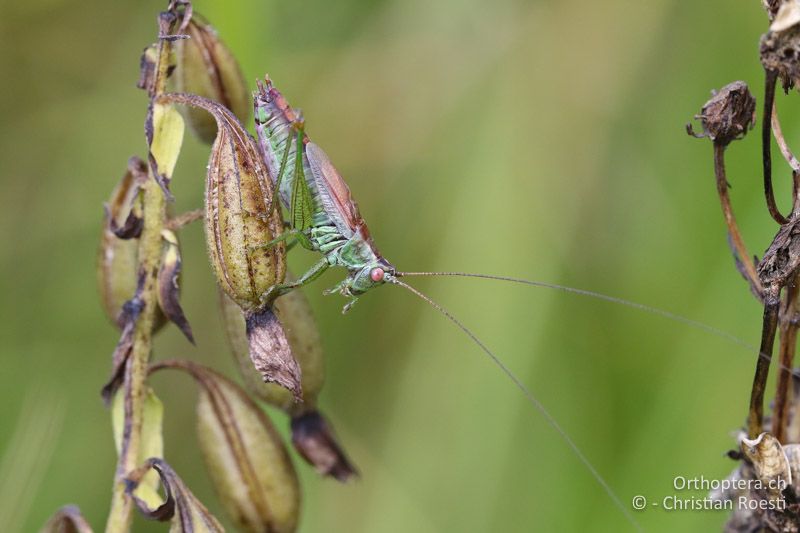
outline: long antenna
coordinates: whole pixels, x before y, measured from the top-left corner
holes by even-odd
[[[752,351],[759,350],[755,346],[725,331],[698,321],[664,310],[644,304],[588,290],[580,289],[562,285],[511,277],[476,273],[454,272],[398,272],[394,275],[398,277],[411,276],[451,276],[477,278],[503,281],[556,290],[585,296],[630,307],[636,309],[702,330],[742,347]],[[771,354],[760,354],[761,356],[771,360]]]
[[[539,400],[533,394],[499,358],[469,329],[449,312],[439,304],[413,287],[397,279],[392,279],[391,282],[408,290],[440,312],[465,333],[500,369],[517,387],[531,404],[540,412],[550,426],[556,431],[572,450],[573,452],[589,471],[598,483],[637,531],[644,531],[605,479],[597,470],[573,440]]]

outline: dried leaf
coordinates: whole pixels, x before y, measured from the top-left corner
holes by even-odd
[[[127,170],[121,181],[115,188],[108,202],[104,207],[105,219],[97,259],[97,273],[98,287],[104,310],[109,318],[117,324],[122,307],[135,293],[137,281],[137,266],[138,242],[135,238],[141,229],[141,207],[138,202],[141,177],[146,175],[147,170],[144,161],[133,156],[129,161]]]
[[[161,234],[165,244],[161,265],[158,276],[158,290],[157,295],[160,308],[171,321],[176,324],[190,342],[194,344],[193,334],[189,323],[180,305],[179,296],[179,281],[182,265],[179,245],[177,236],[174,232],[164,229]]]
[[[293,395],[296,402],[302,402],[301,370],[291,351],[287,337],[281,324],[269,306],[261,310],[245,315],[246,332],[249,343],[249,355],[256,370],[260,372],[265,382],[276,383],[289,390]]]
[[[169,191],[169,184],[181,149],[184,132],[184,122],[179,112],[171,105],[155,102],[149,107],[145,131],[150,150],[148,156],[150,167],[155,178],[161,186],[167,196],[171,198]]]
[[[40,531],[40,533],[92,533],[92,528],[82,515],[78,507],[74,505],[68,505],[59,509],[47,522]]]
[[[238,306],[220,290],[219,303],[223,324],[230,347],[248,391],[258,398],[293,415],[313,410],[324,382],[324,366],[322,346],[318,328],[314,319],[311,308],[305,295],[302,290],[295,290],[276,299],[273,308],[280,322],[283,326],[292,353],[300,367],[302,384],[303,403],[296,403],[293,396],[287,389],[272,383],[265,383],[260,373],[256,371],[249,355],[249,343],[247,338],[245,320]],[[294,279],[290,274],[287,279]]]
[[[132,497],[137,507],[147,519],[164,521],[172,519],[170,533],[224,533],[224,529],[208,510],[194,495],[166,462],[158,458],[151,458],[146,461],[143,466],[130,473],[127,480],[126,490]],[[166,498],[156,506],[140,498],[138,489],[143,478],[151,469],[157,472],[166,494]]]
[[[121,329],[121,334],[112,356],[112,370],[109,379],[100,393],[107,405],[116,391],[122,382],[125,366],[133,348],[133,340],[136,323],[144,307],[144,303],[141,297],[144,281],[144,277],[140,275],[137,284],[137,288],[133,297],[123,305],[118,321]]]
[[[292,442],[295,448],[306,461],[316,469],[319,474],[333,477],[342,483],[359,474],[339,444],[331,428],[325,419],[319,412],[314,411],[292,418],[291,422]]]

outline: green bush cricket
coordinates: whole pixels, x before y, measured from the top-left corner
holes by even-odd
[[[628,306],[703,330],[750,350],[752,346],[736,337],[705,324],[656,308],[590,291],[541,282],[509,277],[459,272],[399,272],[377,249],[347,185],[323,150],[309,139],[305,132],[303,119],[267,78],[254,95],[255,123],[259,146],[282,203],[289,213],[286,232],[263,246],[270,246],[282,240],[293,239],[306,249],[323,254],[322,258],[296,281],[275,286],[263,297],[266,301],[313,281],[332,266],[345,267],[348,276],[325,294],[338,292],[350,299],[342,311],[348,311],[359,297],[371,289],[386,283],[402,286],[442,313],[463,331],[514,383],[568,445],[634,527],[641,529],[629,510],[576,444],[544,406],[495,354],[465,326],[443,307],[413,287],[400,280],[402,276],[457,276],[490,279],[553,289],[591,297]]]

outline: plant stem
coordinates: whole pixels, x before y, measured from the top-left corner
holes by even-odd
[[[780,442],[784,442],[787,428],[789,407],[792,396],[791,386],[792,382],[792,367],[796,349],[796,344],[799,325],[795,319],[798,311],[798,297],[800,290],[798,284],[800,277],[795,276],[791,284],[787,287],[785,305],[781,318],[779,351],[780,355],[780,370],[775,399],[775,405],[772,424],[772,433]]]
[[[717,189],[727,227],[740,261],[744,267],[745,272],[751,285],[757,294],[761,294],[763,290],[761,283],[751,256],[747,250],[735,219],[730,200],[724,162],[724,155],[725,147],[723,144],[714,142],[714,164]]]
[[[146,390],[147,369],[152,349],[152,338],[157,308],[157,278],[163,247],[161,234],[166,218],[166,198],[150,166],[148,178],[143,188],[143,229],[139,240],[138,257],[138,272],[144,279],[141,296],[144,305],[135,325],[133,346],[124,371],[124,416],[123,437],[116,470],[110,511],[106,526],[106,533],[126,533],[130,531],[133,507],[132,501],[125,491],[125,479],[127,474],[138,466],[143,420],[143,406]],[[162,38],[159,43],[155,78],[151,100],[165,91],[171,42]]]
[[[778,287],[771,287],[764,295],[764,310],[761,341],[751,395],[748,423],[748,434],[750,439],[755,439],[763,430],[763,400],[774,343],[778,320],[780,303]]]
[[[787,223],[788,221],[778,210],[775,200],[772,183],[772,166],[771,151],[772,131],[771,122],[777,76],[777,71],[766,70],[764,108],[762,120],[762,157],[763,169],[764,191],[769,212],[775,221],[782,225]]]

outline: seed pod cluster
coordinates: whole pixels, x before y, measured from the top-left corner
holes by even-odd
[[[781,80],[784,88],[787,91],[796,85],[800,79],[800,4],[795,0],[791,0],[783,3],[777,13],[768,32],[761,38],[760,49],[761,63],[768,72],[776,72]]]
[[[284,411],[291,417],[292,443],[300,455],[322,475],[331,476],[340,481],[345,481],[356,474],[356,470],[339,444],[330,425],[315,406],[324,381],[323,352],[318,330],[309,303],[302,290],[295,290],[277,299],[274,307],[281,322],[285,327],[290,347],[300,366],[302,378],[303,403],[294,402],[287,390],[274,384],[264,383],[251,363],[245,322],[237,306],[224,293],[220,292],[219,304],[224,327],[231,351],[248,391],[255,397]]]
[[[173,75],[176,90],[180,92],[194,94],[217,102],[229,109],[244,123],[248,118],[250,111],[249,93],[239,65],[232,53],[217,35],[217,31],[201,16],[193,12],[184,33],[189,37],[174,43],[177,67]],[[184,116],[190,127],[200,139],[210,144],[214,141],[217,129],[216,121],[208,114],[197,108],[189,108],[185,110]]]

